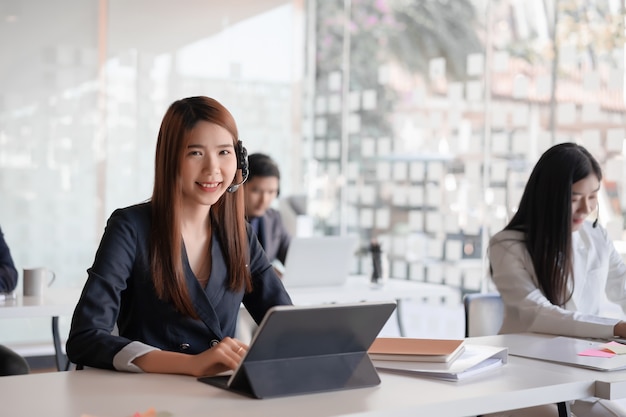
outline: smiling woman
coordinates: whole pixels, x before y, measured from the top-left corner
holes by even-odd
[[[258,324],[270,307],[292,303],[245,219],[243,193],[232,186],[245,180],[245,167],[240,160],[245,151],[239,140],[236,124],[230,112],[216,100],[206,97],[192,97],[173,102],[163,118],[157,141],[154,190],[151,201],[117,210],[110,217],[83,293],[75,310],[66,350],[71,361],[80,365],[129,371],[209,375],[236,368],[248,346],[233,337],[240,306],[242,302]],[[110,334],[117,323],[120,336]]]

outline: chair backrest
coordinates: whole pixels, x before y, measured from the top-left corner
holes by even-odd
[[[497,293],[474,293],[470,294],[466,294],[463,299],[464,303],[465,317],[465,336],[470,337],[494,335],[498,333],[502,324],[504,312],[504,305],[500,295]]]

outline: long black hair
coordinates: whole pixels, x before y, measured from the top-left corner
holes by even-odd
[[[525,188],[517,211],[505,229],[523,231],[526,246],[532,259],[539,287],[552,304],[562,306],[572,297],[573,288],[567,286],[573,271],[572,242],[572,184],[593,174],[601,181],[602,174],[599,162],[583,147],[574,143],[561,143],[550,148],[541,157],[533,169]]]

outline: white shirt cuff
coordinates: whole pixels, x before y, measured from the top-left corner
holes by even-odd
[[[121,371],[140,373],[144,371],[142,369],[132,363],[132,361],[138,357],[155,350],[161,350],[154,347],[137,341],[133,341],[120,350],[113,358],[113,365],[116,370]]]

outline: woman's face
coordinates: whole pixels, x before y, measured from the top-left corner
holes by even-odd
[[[193,205],[211,206],[217,202],[231,184],[235,176],[237,168],[237,159],[232,135],[225,129],[219,125],[204,121],[199,121],[191,132],[184,154],[181,169],[181,174],[183,198],[183,204],[188,206]]]
[[[572,186],[572,231],[579,230],[584,221],[597,207],[597,195],[601,184],[595,174],[590,174],[590,175],[576,182]]]

